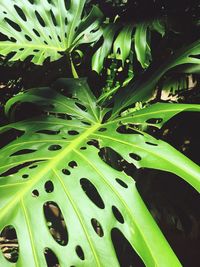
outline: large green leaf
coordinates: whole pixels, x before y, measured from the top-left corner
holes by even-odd
[[[19,103],[30,102],[37,104],[44,112],[43,116],[2,126],[0,130],[2,134],[15,130],[22,131],[22,135],[1,148],[0,153],[1,164],[0,169],[0,230],[10,224],[16,229],[19,245],[19,258],[15,266],[19,267],[30,266],[46,266],[44,254],[44,249],[49,248],[55,253],[59,260],[60,266],[119,266],[112,241],[111,236],[113,229],[119,229],[123,234],[148,267],[154,266],[165,267],[172,266],[177,267],[181,265],[145,206],[136,188],[134,180],[122,171],[117,170],[100,156],[100,149],[109,148],[118,153],[123,159],[139,168],[144,167],[159,169],[175,173],[195,187],[199,192],[200,188],[200,168],[190,160],[165,142],[156,139],[133,126],[144,123],[151,124],[153,119],[158,118],[159,126],[176,114],[184,110],[199,110],[199,105],[166,105],[158,104],[126,115],[118,119],[102,123],[102,117],[107,111],[100,108],[96,103],[96,99],[90,91],[85,80],[59,80],[52,88],[42,88],[30,90],[23,94],[18,95],[9,101],[6,107],[7,114],[12,114],[11,109],[19,107]],[[68,243],[64,245],[58,244],[52,237],[47,224],[43,210],[45,203],[50,201],[57,204],[62,212],[68,233]],[[0,265],[6,267],[12,266],[0,253]],[[45,184],[50,181],[54,187],[50,192],[45,190]],[[76,246],[80,246],[84,254],[84,258],[77,254]],[[94,200],[89,193],[90,188],[98,201]],[[93,222],[98,222],[96,228]]]
[[[14,53],[11,58],[12,61],[21,60],[25,60],[28,56],[32,56],[32,62],[36,64],[42,64],[45,59],[49,57],[51,61],[58,60],[63,52],[70,51],[79,44],[86,43],[92,43],[98,40],[101,35],[101,30],[98,29],[103,16],[99,9],[94,6],[90,13],[87,15],[83,13],[86,0],[76,0],[70,1],[58,0],[50,1],[46,0],[40,1],[35,0],[31,1],[27,0],[23,0],[19,1],[15,0],[2,0],[0,4],[0,30],[4,35],[8,37],[8,41],[0,41],[0,54],[5,56],[10,53]]]

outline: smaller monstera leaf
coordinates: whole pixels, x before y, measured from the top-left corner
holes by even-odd
[[[151,56],[150,41],[151,31],[156,31],[163,36],[165,33],[165,29],[162,21],[158,20],[154,20],[154,21],[146,23],[141,23],[136,25],[132,24],[128,24],[124,26],[118,22],[111,24],[106,25],[103,29],[103,43],[95,53],[92,59],[92,68],[99,73],[103,67],[104,61],[109,54],[113,53],[114,57],[122,61],[122,66],[124,66],[125,60],[130,57],[132,50],[132,44],[134,44],[134,48],[136,55],[137,59],[140,63],[143,68],[145,68],[149,66],[151,60]]]
[[[19,60],[24,61],[27,57],[32,56],[32,62],[41,65],[46,58],[50,58],[50,61],[54,61],[60,58],[63,53],[67,51],[71,51],[80,44],[87,43],[93,43],[99,39],[101,35],[100,24],[103,18],[101,11],[95,6],[92,9],[88,15],[84,14],[85,0],[76,0],[70,1],[58,0],[50,1],[46,0],[40,1],[32,0],[34,1],[24,0],[20,1],[14,0],[2,0],[0,4],[0,31],[9,39],[5,41],[0,41],[0,54],[6,56],[12,52],[10,60],[14,61]]]
[[[137,190],[134,180],[123,171],[105,159],[109,151],[121,157],[120,161],[133,164],[138,168],[144,167],[159,169],[175,173],[195,187],[200,191],[200,168],[190,160],[165,142],[156,139],[134,126],[141,124],[152,124],[155,118],[158,119],[158,127],[179,112],[186,110],[199,109],[199,105],[181,105],[170,106],[158,104],[149,107],[106,122],[104,116],[107,111],[96,105],[97,101],[84,80],[61,79],[51,88],[32,89],[25,93],[16,96],[7,103],[6,110],[7,114],[12,114],[11,110],[23,102],[35,103],[44,111],[43,116],[33,118],[0,127],[1,135],[9,135],[13,132],[17,137],[7,142],[0,150],[0,231],[9,225],[15,228],[19,245],[19,255],[16,267],[34,266],[38,267],[47,265],[45,259],[44,252],[50,250],[57,258],[59,266],[83,266],[94,267],[120,266],[115,250],[114,242],[112,237],[115,230],[120,231],[127,241],[138,254],[146,266],[179,267],[181,265],[145,206]],[[55,213],[60,213],[64,227],[64,236],[56,236],[53,222],[48,215],[47,209],[50,205]],[[8,267],[13,265],[0,254],[0,265]]]
[[[164,62],[159,65],[161,66],[156,68],[153,65],[149,67],[142,77],[142,79],[132,79],[129,84],[125,87],[119,90],[115,96],[114,106],[113,111],[111,118],[115,117],[123,110],[137,102],[143,101],[148,101],[152,95],[155,90],[157,84],[161,77],[166,73],[175,67],[179,67],[186,64],[197,67],[197,64],[200,64],[200,60],[198,57],[200,54],[200,39],[199,39],[188,46],[184,47],[180,50],[175,53]]]

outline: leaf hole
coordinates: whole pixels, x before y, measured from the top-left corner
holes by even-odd
[[[115,179],[117,183],[121,186],[125,188],[128,188],[128,186],[125,182],[118,178]]]
[[[51,182],[50,180],[46,182],[44,186],[46,192],[49,193],[53,192],[54,190],[54,186],[52,182],[52,180]]]
[[[86,111],[87,109],[85,106],[77,102],[75,102],[76,106],[81,109],[81,110]]]
[[[84,150],[88,149],[86,148],[88,147],[82,147],[79,149]]]
[[[45,23],[43,19],[40,14],[39,14],[37,10],[35,12],[36,17],[38,21],[42,27],[45,27]]]
[[[115,228],[113,228],[111,232],[111,237],[114,248],[119,262],[120,267],[134,266],[141,267],[145,267],[144,263],[142,261],[135,251],[132,247],[128,240],[125,237],[119,229]]]
[[[68,131],[68,134],[71,135],[78,135],[79,133],[80,132],[73,130]]]
[[[70,175],[72,173],[67,169],[62,169],[62,173],[65,175]]]
[[[164,120],[161,118],[151,118],[145,121],[148,123],[153,124],[158,124],[162,122]]]
[[[10,155],[10,157],[19,155],[23,155],[32,153],[36,151],[37,150],[29,149],[24,149],[20,150]]]
[[[72,0],[66,0],[64,1],[66,10],[69,10],[70,9],[71,1]]]
[[[35,29],[33,29],[34,34],[39,37],[41,37],[39,32]]]
[[[26,162],[22,164],[20,164],[16,166],[9,169],[3,173],[0,174],[0,177],[2,177],[17,173],[17,172],[26,167],[27,167],[35,162],[38,162],[43,160],[38,160],[40,161],[36,161]]]
[[[76,246],[76,253],[78,257],[82,260],[86,259],[85,258],[83,250],[81,247],[82,246],[77,245],[79,246]]]
[[[24,179],[26,179],[30,176],[27,174],[23,174],[22,177]]]
[[[100,148],[98,140],[92,139],[91,140],[87,142],[87,144],[95,147],[99,149]]]
[[[159,145],[151,142],[145,142],[146,144],[154,146],[158,146]]]
[[[50,233],[53,238],[58,244],[62,246],[66,246],[68,243],[68,233],[66,223],[65,223],[63,215],[60,208],[57,203],[51,201],[47,201],[43,206],[44,216]]]
[[[118,222],[120,222],[122,225],[124,223],[124,219],[121,213],[118,209],[117,207],[113,206],[112,207],[112,211],[114,215]]]
[[[33,169],[37,167],[39,165],[33,165],[29,167],[29,169]]]
[[[99,193],[96,188],[89,180],[85,178],[81,178],[80,181],[81,186],[83,190],[90,200],[98,207],[102,209],[106,208],[105,207],[104,203]]]
[[[107,130],[108,129],[103,127],[98,130],[99,132],[103,132]]]
[[[15,263],[18,261],[19,253],[19,245],[17,235],[15,228],[11,225],[7,225],[9,226],[4,227],[0,235],[0,246],[2,253],[6,260],[10,262]]]
[[[137,161],[140,161],[142,158],[138,155],[134,153],[129,153],[129,156],[133,159]]]
[[[68,164],[69,167],[74,168],[78,166],[77,162],[75,161],[70,161]]]
[[[55,27],[56,25],[57,27],[57,22],[54,14],[52,10],[50,10],[50,13],[52,21]]]
[[[50,135],[56,135],[60,133],[59,129],[58,131],[52,130],[40,130],[35,133],[38,133]]]
[[[63,148],[59,145],[52,145],[48,147],[48,150],[51,151],[56,151],[61,149]]]
[[[83,121],[80,121],[85,125],[91,125],[91,123]]]
[[[11,20],[7,18],[5,18],[5,21],[15,30],[19,32],[21,32],[22,31],[19,25],[14,22]]]
[[[138,132],[136,128],[132,124],[128,124],[126,125],[122,125],[118,127],[116,131],[119,133],[124,134],[138,134],[143,135],[142,133]]]
[[[32,196],[35,197],[39,197],[39,191],[35,189],[32,191]]]
[[[58,258],[54,252],[49,248],[45,248],[44,253],[45,258],[47,265],[47,267],[57,267],[61,266],[59,264]]]
[[[95,232],[96,232],[99,237],[103,237],[104,235],[103,229],[100,223],[94,218],[92,220],[91,218],[91,223]]]
[[[30,42],[32,41],[32,39],[29,35],[25,34],[24,36],[26,39],[27,40]]]
[[[27,21],[27,19],[22,9],[16,5],[14,5],[14,7],[17,13],[22,20]]]

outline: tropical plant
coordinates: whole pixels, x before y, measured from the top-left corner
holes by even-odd
[[[76,47],[82,44],[93,44],[99,39],[102,34],[99,27],[104,15],[95,5],[87,15],[84,8],[86,0],[68,1],[61,0],[49,1],[24,0],[19,3],[19,1],[1,1],[0,6],[1,7],[0,16],[1,31],[8,39],[0,42],[0,50],[2,55],[6,56],[10,54],[11,61],[24,60],[28,57],[32,57],[31,62],[41,65],[47,57],[51,61],[58,60],[65,53],[71,60],[71,53]],[[73,62],[71,62],[73,71]]]
[[[134,174],[129,175],[126,171],[127,166],[156,169],[174,173],[200,192],[200,167],[169,144],[149,134],[148,129],[152,127],[159,129],[174,116],[183,111],[200,111],[200,104],[148,103],[160,78],[170,70],[186,64],[195,65],[199,64],[200,44],[198,40],[175,54],[157,68],[152,65],[137,79],[132,80],[126,87],[120,88],[114,96],[110,98],[110,93],[104,93],[96,98],[88,85],[86,78],[75,79],[71,78],[61,78],[49,87],[43,87],[30,89],[11,98],[5,105],[5,112],[12,123],[0,127],[1,142],[0,157],[0,222],[1,238],[5,241],[10,235],[15,237],[15,250],[7,254],[2,248],[2,242],[0,238],[0,265],[4,267],[14,266],[19,267],[31,266],[35,267],[52,266],[123,266],[117,256],[114,238],[115,232],[120,233],[148,267],[182,266],[145,205],[137,189]],[[2,2],[2,32],[8,36],[8,28],[16,28],[14,17],[25,21],[18,23],[24,33],[11,30],[9,37],[15,36],[16,41],[0,41],[0,53],[5,55],[13,51],[17,53],[12,60],[23,59],[32,54],[34,63],[42,63],[48,55],[53,60],[59,58],[59,50],[55,49],[53,53],[47,48],[50,42],[55,47],[57,41],[63,44],[63,51],[71,50],[83,41],[85,33],[90,32],[96,37],[89,41],[94,42],[100,37],[99,24],[99,17],[91,13],[86,19],[82,19],[84,1],[69,1],[65,7],[64,1],[47,1],[23,0],[21,4],[10,1],[10,11],[6,0]],[[24,28],[33,23],[33,14],[35,14],[40,25],[41,35],[45,29],[48,33],[43,37],[48,39],[50,28],[52,36],[44,47],[48,50],[41,49],[41,37],[36,37],[32,40],[28,40],[31,50],[23,42],[32,27]],[[25,104],[30,106],[36,111],[27,115],[25,120],[19,120],[19,112],[24,113]],[[141,60],[146,68],[146,60],[149,55],[147,47],[140,50]],[[116,51],[122,47],[117,43],[124,33],[125,27],[119,34],[113,46]],[[122,61],[128,56],[130,47],[122,51]],[[48,256],[55,261],[50,266]],[[68,18],[65,31],[63,21]],[[67,40],[67,46],[58,40]],[[55,16],[57,25],[52,24]],[[132,35],[129,31],[129,43]],[[41,19],[45,21],[43,27]]]

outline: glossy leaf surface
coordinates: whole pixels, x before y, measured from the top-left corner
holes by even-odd
[[[50,62],[59,59],[66,51],[70,52],[75,47],[83,43],[92,43],[98,40],[101,35],[101,31],[98,29],[103,16],[99,9],[94,6],[90,13],[86,16],[83,11],[86,0],[81,0],[69,1],[59,0],[49,1],[45,0],[41,1],[33,0],[34,1],[24,0],[20,1],[14,0],[2,0],[0,4],[0,31],[6,36],[8,40],[0,41],[0,54],[6,56],[11,53],[12,53],[10,60],[14,61],[19,60],[23,61],[31,55],[33,63],[41,65],[46,58],[50,58]]]
[[[145,206],[136,188],[134,180],[122,171],[118,170],[102,158],[100,152],[103,148],[110,149],[122,157],[122,159],[135,166],[159,169],[175,173],[200,191],[200,167],[165,142],[156,139],[134,126],[142,124],[151,125],[153,119],[158,118],[158,127],[182,110],[199,110],[199,105],[181,105],[157,104],[132,113],[128,111],[125,116],[103,123],[102,118],[107,111],[99,107],[85,80],[62,79],[55,84],[53,88],[40,88],[30,90],[23,94],[18,95],[8,102],[6,108],[7,114],[11,114],[12,109],[18,107],[19,103],[29,102],[38,105],[44,111],[43,116],[18,122],[1,127],[1,134],[6,134],[8,130],[21,132],[18,138],[7,143],[0,151],[1,160],[0,173],[0,229],[12,224],[16,230],[19,244],[19,257],[16,267],[33,266],[46,266],[44,251],[47,248],[56,255],[60,266],[119,266],[110,234],[113,229],[119,229],[147,266],[173,266],[177,267],[181,265]],[[44,207],[48,204],[58,206],[66,226],[65,232],[67,236],[62,243],[54,239],[48,227],[49,223]],[[13,266],[0,253],[0,264],[5,267]]]

